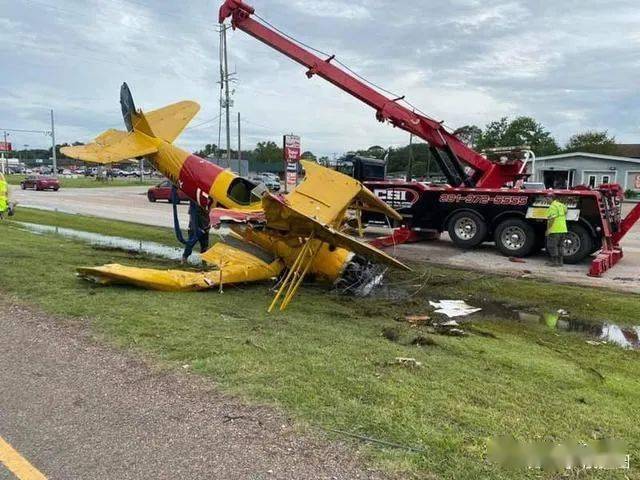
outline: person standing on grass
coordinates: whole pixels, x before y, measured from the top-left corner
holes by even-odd
[[[186,243],[181,262],[185,264],[192,253],[196,243],[200,243],[200,252],[205,253],[209,247],[209,237],[211,225],[210,220],[209,210],[200,206],[191,200],[189,208],[189,239],[196,237],[194,243]]]
[[[3,220],[8,211],[9,206],[8,201],[8,186],[7,182],[3,173],[0,173],[0,220]]]
[[[560,201],[557,193],[549,193],[547,197],[551,199],[551,203],[548,209],[547,214],[546,246],[551,259],[548,265],[554,267],[561,267],[563,264],[563,250],[565,237],[568,232],[566,220],[568,209],[566,205]]]

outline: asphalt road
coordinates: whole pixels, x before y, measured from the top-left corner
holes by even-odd
[[[49,478],[62,480],[231,479],[255,480],[282,479],[366,479],[383,478],[378,474],[361,468],[353,451],[342,444],[332,443],[300,433],[288,419],[269,408],[246,406],[217,392],[214,383],[187,372],[170,372],[146,365],[142,361],[110,348],[92,338],[83,324],[69,324],[36,311],[18,307],[0,298],[0,393],[0,459],[12,465],[11,457],[7,455],[7,443],[43,476],[22,474],[22,480]],[[0,460],[0,479],[16,479]],[[20,464],[13,455],[13,465]]]
[[[445,233],[441,240],[417,244],[400,246],[390,251],[400,258],[417,261],[424,261],[457,267],[517,275],[526,275],[558,281],[591,286],[598,286],[640,293],[640,221],[623,241],[624,259],[613,269],[608,272],[601,278],[591,278],[586,276],[589,269],[589,261],[579,265],[565,266],[562,270],[551,268],[545,265],[547,259],[544,255],[527,259],[522,263],[514,263],[497,253],[492,245],[486,244],[476,249],[469,251],[460,250],[454,247]],[[83,214],[160,226],[172,227],[171,205],[165,203],[149,203],[145,197],[146,187],[116,187],[93,189],[63,189],[57,192],[22,191],[14,187],[11,194],[13,199],[26,206],[51,209],[57,209],[71,213]],[[182,224],[187,225],[187,206],[183,204],[180,208]],[[632,204],[624,204],[625,213],[631,209]]]

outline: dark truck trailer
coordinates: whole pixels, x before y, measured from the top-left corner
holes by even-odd
[[[396,225],[412,231],[411,241],[418,241],[446,231],[456,246],[465,249],[473,248],[484,242],[495,242],[497,249],[507,257],[524,257],[538,252],[545,247],[546,214],[550,202],[547,190],[534,190],[513,188],[491,189],[439,186],[434,186],[419,182],[376,180],[364,180],[366,186],[404,217],[403,225]],[[568,208],[568,234],[565,243],[565,260],[569,263],[578,263],[602,247],[605,225],[614,226],[612,233],[618,232],[616,226],[620,225],[621,200],[614,188],[601,191],[584,190],[566,191],[555,191]],[[387,220],[379,215],[363,212],[363,222],[370,224],[388,224]]]

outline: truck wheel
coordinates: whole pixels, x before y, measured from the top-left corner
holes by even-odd
[[[498,250],[504,255],[510,257],[524,257],[530,255],[536,244],[536,234],[534,229],[527,221],[516,218],[511,218],[505,220],[499,224],[495,231],[494,238]]]
[[[153,202],[152,203],[156,202],[156,197],[151,193],[149,193],[147,194],[149,202]]]
[[[583,226],[577,223],[570,223],[568,227],[568,232],[565,237],[563,248],[564,250],[564,261],[568,264],[575,264],[580,262],[593,252],[593,240],[588,230]]]
[[[22,190],[26,190],[26,186],[25,184],[21,184],[21,188]]]
[[[485,239],[487,235],[487,226],[484,220],[477,214],[473,212],[464,212],[455,213],[450,220],[448,226],[448,232],[453,242],[457,247],[464,248],[472,248],[482,243]]]

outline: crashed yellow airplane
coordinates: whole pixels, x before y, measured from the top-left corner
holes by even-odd
[[[102,284],[119,283],[166,291],[204,290],[230,284],[262,281],[281,277],[280,285],[269,311],[278,306],[282,311],[289,304],[305,278],[310,277],[328,284],[340,286],[347,291],[367,291],[380,280],[384,264],[408,270],[404,265],[381,251],[344,233],[348,210],[366,210],[378,212],[399,220],[399,215],[354,179],[311,162],[302,162],[306,173],[304,181],[288,195],[274,195],[250,181],[171,145],[199,110],[199,104],[187,101],[146,113],[136,109],[129,89],[125,82],[121,90],[121,107],[127,131],[110,130],[98,136],[92,144],[63,148],[62,152],[69,157],[88,162],[108,164],[144,156],[176,186],[201,207],[210,211],[216,222],[227,221],[232,223],[230,236],[204,253],[201,258],[216,269],[206,272],[144,269],[115,265],[77,269],[82,277]]]

